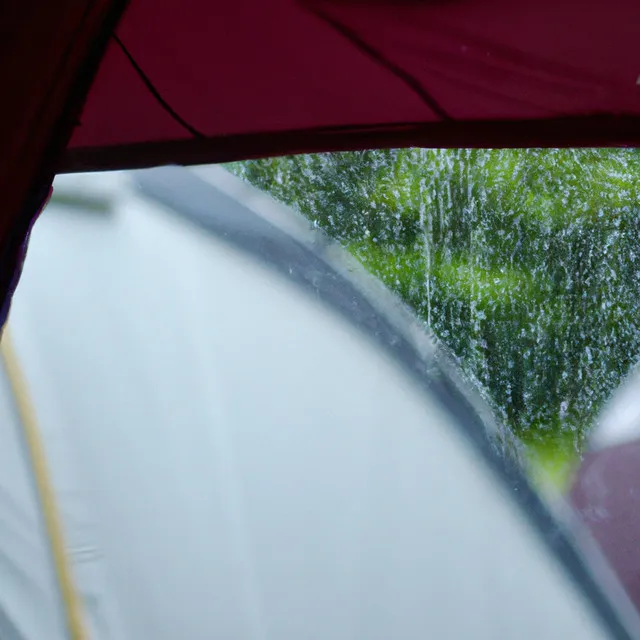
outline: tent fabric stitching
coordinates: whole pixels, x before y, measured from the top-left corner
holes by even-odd
[[[368,57],[391,73],[400,80],[436,115],[443,121],[449,121],[454,120],[444,108],[417,78],[387,57],[366,41],[352,29],[320,9],[307,0],[299,0],[302,7],[332,28]]]
[[[157,102],[168,114],[169,116],[195,137],[200,138],[207,137],[200,131],[179,115],[164,98],[137,62],[134,57],[118,36],[114,32],[113,38],[141,80]]]

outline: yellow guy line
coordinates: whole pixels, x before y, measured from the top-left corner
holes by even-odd
[[[7,327],[5,327],[0,343],[0,350],[14,398],[30,460],[43,515],[44,523],[49,539],[58,586],[61,592],[67,625],[71,640],[87,640],[82,621],[81,607],[73,581],[64,542],[62,528],[50,479],[44,448],[40,436],[36,417],[23,374]]]

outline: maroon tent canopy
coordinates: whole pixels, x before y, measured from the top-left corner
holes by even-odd
[[[204,162],[301,151],[396,145],[461,146],[550,146],[636,144],[640,139],[640,43],[638,39],[640,4],[635,0],[593,1],[549,0],[521,3],[510,0],[337,1],[315,0],[182,0],[133,0],[112,39],[70,145],[58,168],[65,170],[126,167],[172,162]]]
[[[382,146],[553,146],[636,145],[640,140],[640,3],[636,0],[537,0],[533,3],[498,0],[130,0],[6,0],[0,3],[0,84],[3,98],[0,110],[0,185],[4,204],[0,222],[0,299],[6,294],[24,236],[54,172],[147,166],[168,163],[200,163],[286,153]]]

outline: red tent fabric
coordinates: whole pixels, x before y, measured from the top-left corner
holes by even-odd
[[[54,172],[149,166],[166,163],[200,163],[286,153],[400,145],[457,146],[560,146],[637,145],[640,141],[640,3],[636,0],[538,0],[529,3],[506,0],[159,0],[4,0],[0,5],[0,85],[4,90],[0,115],[0,181],[4,206],[0,221],[0,300],[7,292],[21,244]]]
[[[123,0],[61,0],[54,2],[43,0],[3,0],[0,4],[0,86],[3,90],[0,105],[0,192],[3,196],[0,217],[0,323],[4,322],[9,291],[15,286],[14,278],[28,231],[36,214],[48,195],[56,164],[68,141],[112,31],[126,6]]]
[[[132,0],[108,50],[77,129],[59,168],[64,171],[139,166],[170,162],[197,163],[282,153],[392,145],[465,146],[567,146],[637,144],[640,140],[640,42],[637,36],[640,8],[638,0],[539,0],[527,3],[510,0],[233,0]]]

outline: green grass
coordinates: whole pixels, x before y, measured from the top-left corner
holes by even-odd
[[[572,438],[567,437],[564,441],[551,441],[533,440],[525,443],[527,460],[530,466],[531,479],[535,485],[545,488],[550,488],[563,493],[569,490],[573,474],[580,461],[580,455],[576,448]]]

